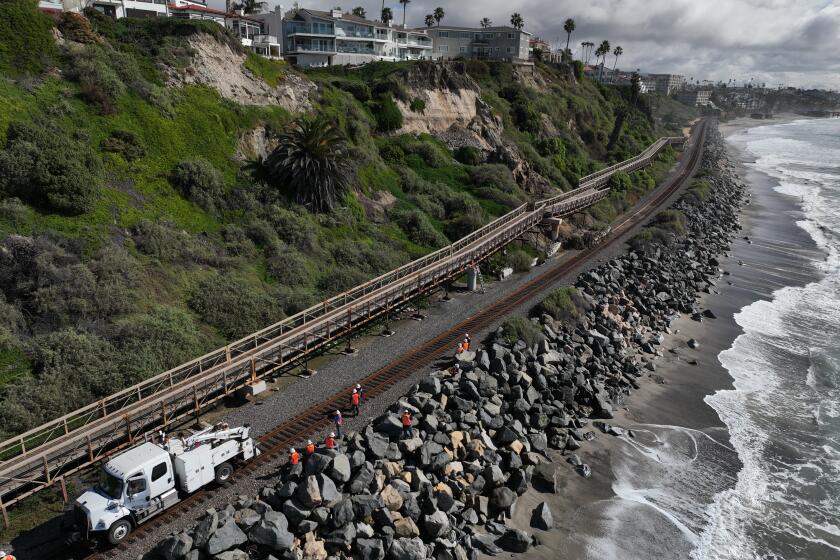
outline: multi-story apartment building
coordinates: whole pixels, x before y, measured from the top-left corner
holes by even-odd
[[[696,107],[709,105],[711,101],[711,90],[691,90],[689,91],[683,91],[677,94],[676,98],[679,102]]]
[[[506,26],[482,28],[475,28],[444,26],[426,28],[426,32],[431,37],[433,45],[432,57],[436,59],[468,58],[512,61],[529,59],[529,45],[531,34],[522,30]]]
[[[657,93],[668,96],[683,89],[686,81],[684,76],[672,74],[649,74],[646,78],[652,81],[654,85],[653,90]]]
[[[330,12],[298,8],[287,12],[283,21],[283,52],[286,59],[301,66],[325,66],[351,64],[362,64],[378,60],[412,60],[430,58],[433,43],[424,30],[406,29],[363,18],[334,9]]]

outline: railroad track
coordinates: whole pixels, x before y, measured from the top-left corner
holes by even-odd
[[[479,332],[551,287],[554,283],[580,265],[617,243],[628,230],[645,221],[682,186],[684,181],[692,176],[700,161],[707,122],[702,120],[692,137],[693,143],[688,160],[681,164],[681,169],[649,199],[614,227],[599,244],[579,252],[567,260],[532,279],[515,291],[361,380],[370,399],[382,394],[414,373],[451,353],[452,340],[456,339],[464,332]],[[237,470],[226,486],[246,477],[259,468],[284,456],[289,447],[298,446],[308,435],[320,432],[331,425],[330,414],[345,405],[354,384],[337,392],[309,410],[282,423],[258,439],[262,454]],[[127,548],[163,526],[174,515],[187,515],[210,502],[223,487],[198,491],[152,521],[140,526],[120,546],[84,556],[84,560],[115,559]]]

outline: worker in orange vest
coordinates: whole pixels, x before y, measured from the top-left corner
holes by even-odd
[[[464,347],[463,343],[459,343],[456,350],[456,354],[459,355],[464,352]]]
[[[471,342],[471,338],[469,334],[470,333],[465,333],[465,336],[463,344],[464,348],[464,351],[469,351],[470,346]]]
[[[406,409],[403,414],[401,419],[403,430],[403,436],[409,438],[413,437],[412,421],[412,417],[411,413]]]
[[[295,466],[299,464],[300,460],[300,455],[294,448],[290,448],[290,465]]]
[[[0,551],[0,560],[16,560],[15,556],[11,554],[7,554],[6,552],[2,551]]]
[[[335,432],[332,432],[326,437],[325,442],[325,448],[328,449],[336,449],[337,447],[335,436]]]
[[[359,408],[361,396],[357,389],[354,388],[351,397],[351,410],[356,418],[359,414]]]
[[[339,438],[341,437],[341,433],[342,427],[344,423],[343,417],[340,410],[336,410],[335,415],[334,413],[333,419],[335,423],[337,433]]]
[[[311,455],[315,453],[316,447],[312,440],[308,440],[306,445],[305,448],[305,457],[308,459]]]
[[[360,395],[360,399],[363,404],[366,400],[366,394],[361,385],[357,384],[355,388],[356,390]]]

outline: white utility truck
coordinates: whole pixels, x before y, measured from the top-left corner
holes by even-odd
[[[233,474],[233,461],[250,459],[260,454],[249,432],[249,425],[232,429],[225,424],[218,424],[183,438],[167,438],[161,433],[162,444],[147,442],[121,453],[103,465],[99,484],[82,494],[74,503],[74,521],[79,530],[79,537],[87,539],[101,535],[114,545],[122,541],[134,527],[145,522],[179,502],[181,498],[212,482],[223,483]]]

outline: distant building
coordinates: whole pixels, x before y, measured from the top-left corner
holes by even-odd
[[[691,90],[689,91],[685,91],[679,92],[676,96],[677,101],[687,105],[696,107],[701,106],[708,106],[711,102],[711,90]]]
[[[685,77],[680,75],[670,74],[649,74],[644,78],[651,81],[648,84],[648,89],[657,93],[668,96],[683,89],[685,85]],[[650,83],[651,83],[655,86],[650,89]]]
[[[325,66],[367,63],[378,60],[416,60],[431,57],[432,41],[424,29],[406,29],[363,18],[335,9],[329,12],[309,9],[294,9],[286,13],[283,24],[283,47],[284,57],[301,66]]]
[[[525,61],[529,60],[531,33],[522,30],[506,26],[482,28],[455,27],[449,26],[438,26],[425,29],[433,43],[432,58],[440,59],[466,58],[484,60],[519,61]]]

